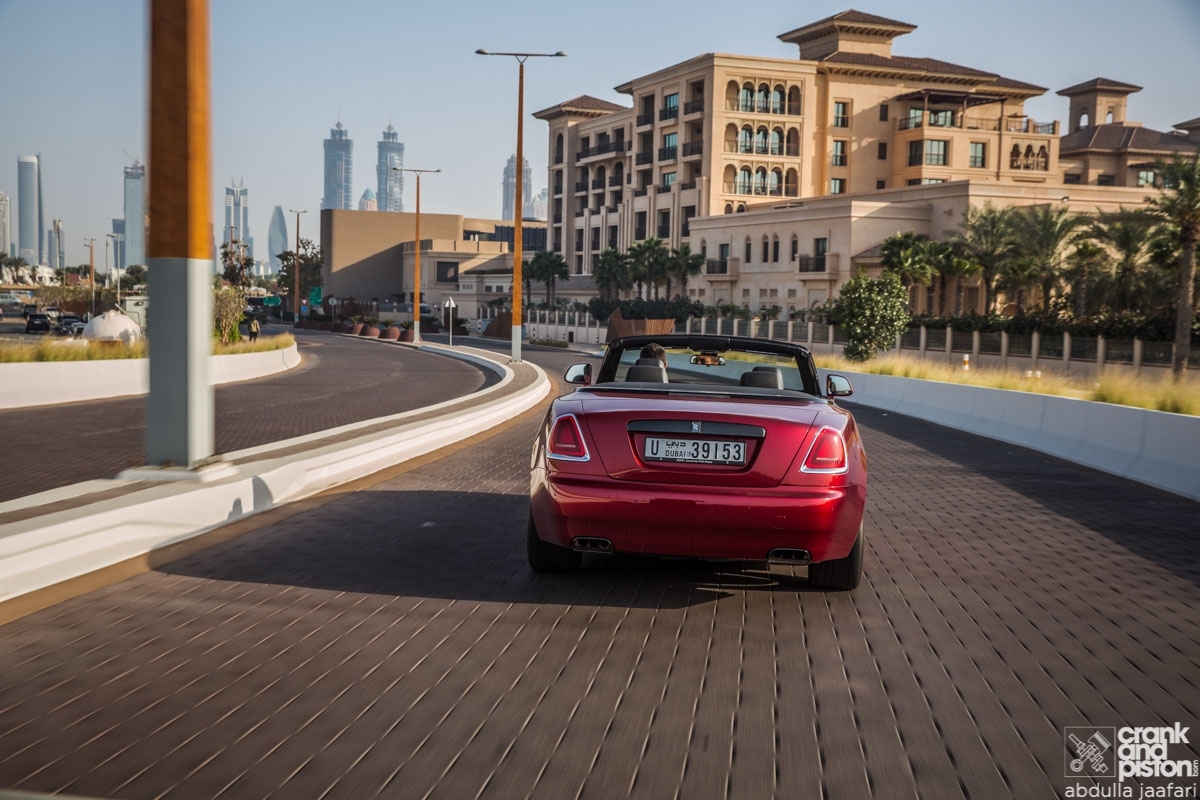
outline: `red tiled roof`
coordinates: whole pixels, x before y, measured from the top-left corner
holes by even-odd
[[[911,73],[919,73],[931,76],[938,75],[958,76],[977,79],[981,82],[987,83],[990,88],[1008,89],[1021,92],[1044,93],[1046,88],[1002,77],[993,73],[974,69],[934,59],[897,56],[888,57],[871,54],[838,51],[819,59],[819,63],[830,65],[856,66]]]
[[[1085,150],[1095,150],[1119,152],[1128,150],[1191,153],[1200,147],[1200,137],[1183,136],[1175,133],[1166,133],[1142,127],[1126,125],[1117,123],[1094,126],[1073,132],[1060,139],[1060,153],[1064,155]]]
[[[1122,92],[1127,94],[1141,91],[1143,87],[1099,77],[1058,91],[1057,94],[1061,96],[1069,96],[1098,90]]]
[[[587,95],[582,95],[576,98],[559,103],[537,112],[533,116],[538,117],[545,115],[557,113],[579,113],[594,114],[598,112],[605,113],[628,110],[629,108]]]

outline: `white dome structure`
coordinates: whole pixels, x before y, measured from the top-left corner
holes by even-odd
[[[118,311],[113,310],[100,314],[87,323],[82,334],[82,338],[89,341],[106,341],[111,342],[118,341],[130,346],[142,337],[141,329],[133,319]]]

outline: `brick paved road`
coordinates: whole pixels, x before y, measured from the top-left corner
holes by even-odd
[[[215,392],[216,452],[224,453],[417,408],[470,393],[495,381],[494,375],[467,364],[401,347],[369,344],[327,334],[295,331],[303,361],[295,370],[257,380],[218,386]],[[0,452],[0,502],[89,479],[112,477],[124,469],[144,464],[144,397],[0,411]]]
[[[1195,725],[1200,719],[1200,548],[1198,506],[1023,451],[875,410],[857,409],[872,462],[866,581],[855,593],[814,594],[790,572],[638,559],[588,561],[578,577],[532,576],[523,560],[527,455],[537,418],[527,415],[486,441],[372,483],[305,503],[294,516],[259,519],[251,532],[214,550],[0,627],[0,787],[107,797],[696,798],[1050,798],[1064,791],[1064,726]],[[1195,745],[1174,749],[1172,758],[1197,758]],[[529,356],[559,366],[571,356]]]

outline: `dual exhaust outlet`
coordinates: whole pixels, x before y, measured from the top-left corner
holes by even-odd
[[[578,552],[605,554],[611,555],[614,551],[611,541],[605,538],[595,537],[577,537],[572,542],[572,549]]]
[[[811,559],[810,553],[806,550],[793,548],[774,548],[768,553],[768,562],[801,565],[806,565],[810,563]]]

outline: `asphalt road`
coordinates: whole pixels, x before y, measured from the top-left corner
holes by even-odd
[[[0,627],[0,788],[122,798],[624,798],[1053,798],[1093,779],[1067,779],[1066,727],[1194,726],[1200,718],[1200,547],[1198,505],[1017,448],[862,407],[856,410],[871,460],[865,583],[852,593],[809,592],[799,571],[650,559],[589,557],[577,576],[533,576],[524,562],[529,447],[540,417],[537,411],[441,455],[241,523],[239,539]],[[554,374],[578,355],[525,351]],[[1171,759],[1197,759],[1194,740],[1169,747]]]
[[[294,330],[303,364],[285,373],[221,386],[215,388],[215,452],[226,453],[356,422],[394,414],[469,394],[497,380],[494,374],[463,362],[405,348],[357,341],[345,337]],[[43,407],[0,410],[0,445],[7,456],[0,460],[0,502],[91,479],[112,477],[122,470],[144,464],[144,396],[73,403]]]

